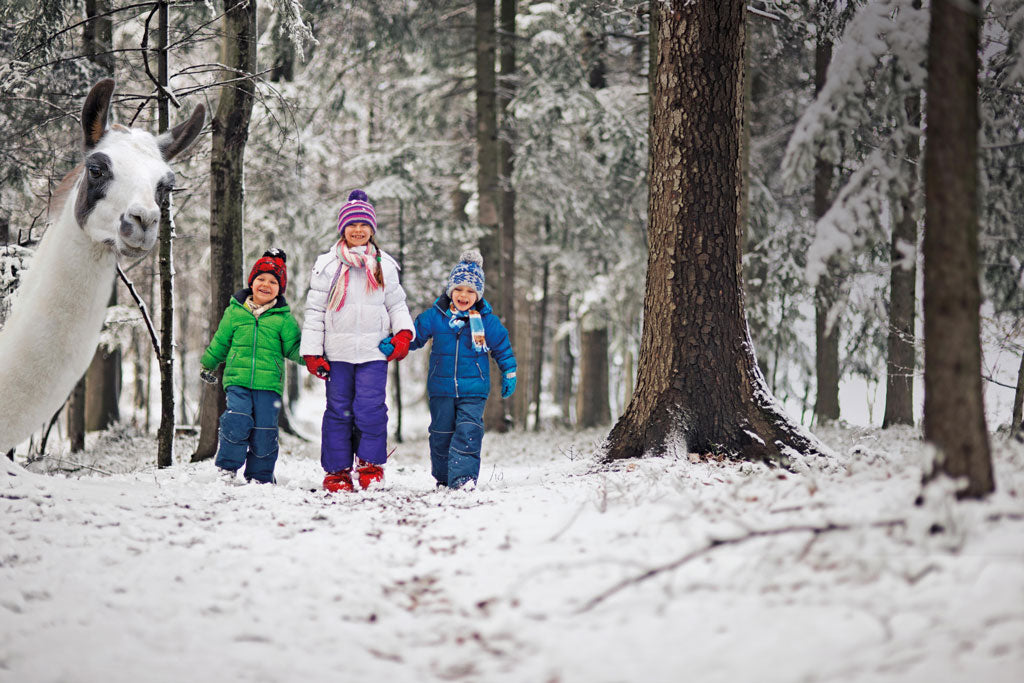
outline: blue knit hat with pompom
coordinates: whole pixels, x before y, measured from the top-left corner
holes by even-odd
[[[458,286],[468,286],[474,288],[479,297],[483,296],[485,285],[485,275],[482,267],[483,259],[479,249],[473,248],[463,252],[458,262],[451,272],[446,285],[446,293],[450,298],[454,288]]]

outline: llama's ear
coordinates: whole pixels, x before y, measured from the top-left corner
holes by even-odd
[[[115,85],[114,80],[108,78],[100,81],[93,86],[86,98],[82,112],[82,124],[84,135],[84,145],[87,151],[94,147],[106,132],[111,100]]]
[[[198,135],[205,124],[205,108],[204,104],[199,104],[189,119],[159,136],[157,140],[164,158],[169,161],[191,144]]]

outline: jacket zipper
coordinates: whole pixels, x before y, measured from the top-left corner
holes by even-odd
[[[255,324],[253,344],[251,367],[251,372],[250,389],[255,390],[255,366],[259,321],[258,317],[254,316],[255,320]]]
[[[459,398],[458,387],[458,361],[460,342],[462,332],[465,326],[463,326],[456,332],[456,340],[454,368],[454,373],[455,397]]]

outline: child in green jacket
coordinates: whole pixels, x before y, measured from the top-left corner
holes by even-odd
[[[233,295],[210,344],[201,358],[201,378],[208,383],[216,383],[215,369],[226,360],[223,382],[227,396],[227,409],[220,418],[219,447],[215,462],[225,480],[234,481],[238,469],[245,464],[244,476],[247,481],[274,483],[274,469],[278,454],[278,415],[283,387],[284,358],[303,363],[299,351],[301,331],[284,298],[286,283],[286,255],[281,249],[269,249],[253,266],[248,279],[249,287]]]

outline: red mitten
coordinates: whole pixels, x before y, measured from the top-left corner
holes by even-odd
[[[387,357],[387,361],[395,360],[399,361],[405,358],[409,351],[409,346],[412,339],[412,333],[408,330],[401,330],[392,337],[390,342],[394,347],[394,351]]]
[[[315,376],[321,379],[327,379],[330,370],[330,366],[327,360],[321,356],[305,355],[303,358],[306,364],[308,371]]]

